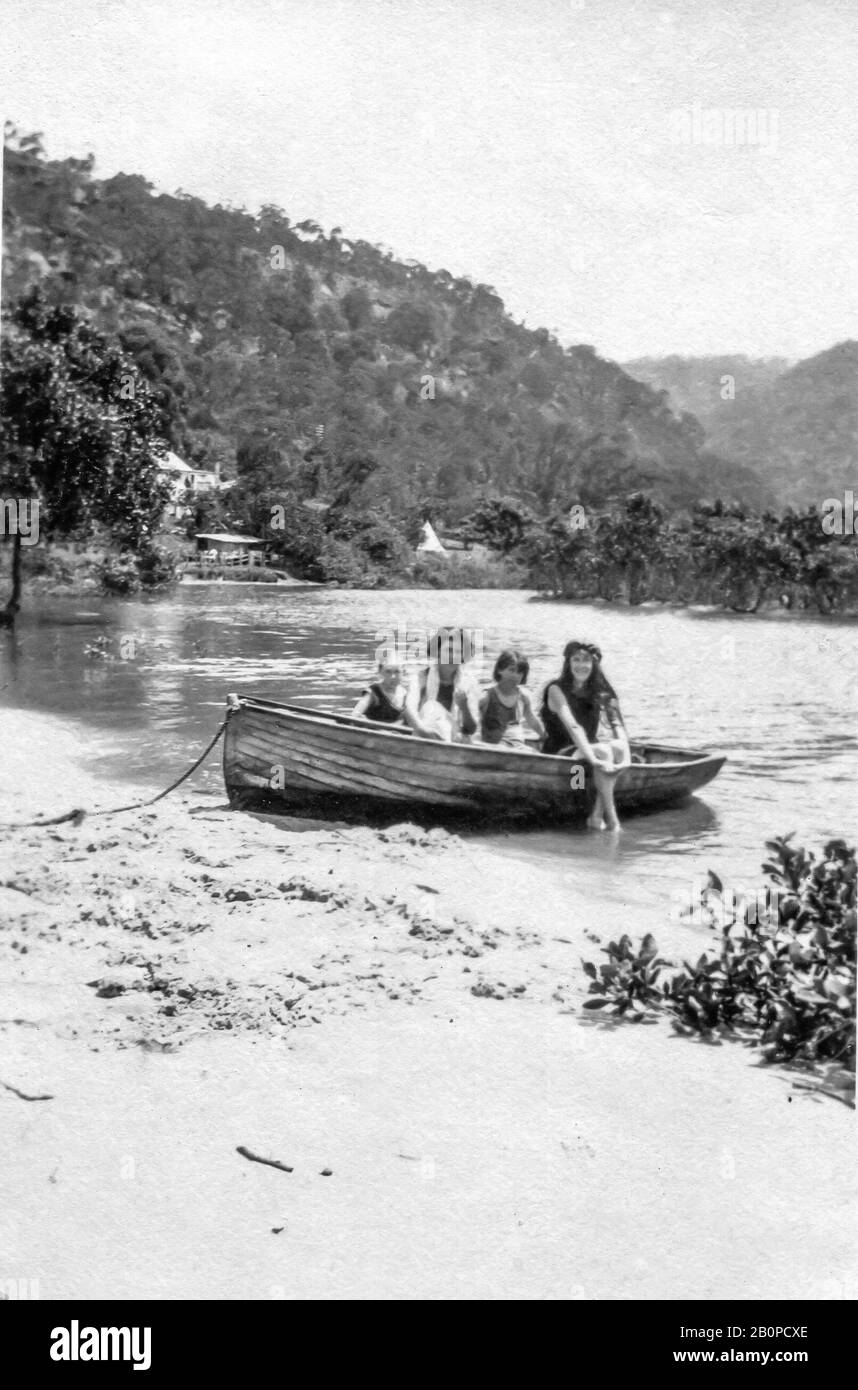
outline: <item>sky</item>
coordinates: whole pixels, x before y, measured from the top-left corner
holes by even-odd
[[[515,319],[553,330],[564,344],[587,343],[609,358],[729,352],[797,359],[858,335],[858,4],[849,0],[296,0],[3,0],[0,73],[3,114],[23,131],[40,130],[50,158],[96,154],[96,174],[141,173],[158,188],[255,210],[265,203],[279,204],[295,222],[308,218],[422,262],[494,286]]]

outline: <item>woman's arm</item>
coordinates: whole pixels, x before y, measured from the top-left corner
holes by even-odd
[[[524,689],[520,688],[520,694],[523,700],[525,715],[525,721],[532,730],[542,739],[545,735],[545,729],[541,720],[534,710],[530,693]]]
[[[421,737],[441,740],[441,734],[426,726],[420,718],[419,710],[422,693],[420,673],[416,673],[410,681],[403,708],[403,713],[405,720],[415,734]]]
[[[458,713],[458,721],[459,729],[463,736],[470,736],[477,732],[479,726],[481,690],[473,677],[470,673],[461,672],[456,684],[453,703]]]
[[[413,674],[409,681],[403,706],[403,713],[407,721],[415,732],[420,732],[421,722],[419,718],[419,708],[421,692],[419,674]]]
[[[459,725],[461,733],[466,736],[470,736],[477,731],[479,720],[479,710],[474,708],[475,701],[472,693],[461,689],[455,695],[454,702],[459,711]]]
[[[352,717],[365,717],[373,703],[373,696],[371,691],[367,691],[357,702],[352,711]]]
[[[613,741],[621,756],[621,760],[617,767],[625,767],[631,763],[631,755],[628,737],[618,702],[615,697],[608,701],[605,707],[605,715],[611,729]]]
[[[482,741],[484,738],[484,720],[489,706],[490,692],[490,688],[482,690],[479,697],[477,709],[478,722],[479,728],[471,741]]]
[[[598,760],[588,739],[582,727],[576,722],[563,693],[555,684],[548,689],[548,706],[560,719],[576,748],[588,762],[595,764]]]

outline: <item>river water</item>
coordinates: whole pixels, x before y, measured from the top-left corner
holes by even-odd
[[[735,616],[713,611],[545,602],[520,591],[359,591],[214,584],[181,587],[172,597],[148,601],[48,600],[23,620],[14,639],[0,633],[0,705],[30,707],[80,722],[101,735],[93,770],[106,778],[165,786],[195,759],[219,723],[228,690],[346,710],[372,675],[374,649],[390,629],[432,630],[447,623],[478,629],[484,636],[479,673],[488,679],[494,657],[503,646],[518,646],[531,660],[530,689],[559,673],[563,645],[573,636],[598,642],[632,737],[727,753],[729,761],[718,778],[684,806],[626,821],[621,837],[571,828],[474,835],[504,853],[564,875],[573,867],[577,886],[599,904],[659,908],[712,867],[734,887],[758,888],[765,838],[792,831],[808,848],[819,848],[826,837],[854,836],[858,687],[858,624],[789,614]],[[192,784],[216,793],[222,787],[218,749]],[[107,658],[92,652],[100,639]],[[66,809],[61,795],[51,809]]]

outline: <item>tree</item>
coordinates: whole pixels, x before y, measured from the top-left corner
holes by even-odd
[[[349,543],[329,534],[324,540],[319,557],[318,566],[324,580],[350,585],[360,585],[366,574],[367,568],[366,564]]]
[[[405,300],[394,308],[386,320],[384,332],[389,341],[416,355],[420,356],[434,337],[434,317],[431,310],[427,305],[414,301]]]
[[[332,503],[332,510],[338,512],[354,504],[355,496],[367,481],[377,470],[379,466],[377,458],[373,454],[350,449],[341,460],[337,490]]]
[[[601,519],[597,531],[597,549],[623,573],[627,581],[629,604],[638,605],[648,597],[648,582],[650,574],[661,553],[664,509],[644,493],[636,492],[627,497],[623,505]]]
[[[185,422],[187,383],[177,349],[163,330],[146,321],[139,321],[120,329],[118,335],[121,347],[132,359],[150,385],[153,402],[159,409],[158,430],[176,448],[184,447],[183,429]]]
[[[588,595],[593,591],[598,569],[593,527],[589,525],[582,527],[570,526],[569,517],[563,513],[555,513],[545,521],[539,522],[530,528],[521,549],[521,557],[530,569],[536,583],[541,587],[549,587],[556,596],[580,597]]]
[[[287,332],[293,337],[312,330],[316,324],[311,302],[312,284],[308,293],[303,293],[294,286],[282,285],[275,281],[269,290],[269,300],[267,312],[268,319],[277,327]]]
[[[284,485],[286,478],[282,455],[275,439],[267,434],[255,433],[240,443],[236,453],[236,464],[239,481],[258,488]]]
[[[333,539],[350,544],[355,554],[364,556],[374,565],[389,569],[402,569],[411,558],[410,548],[400,528],[383,512],[370,508],[366,510],[342,514],[332,510],[330,515]]]
[[[526,508],[513,499],[507,498],[502,499],[492,498],[481,504],[462,524],[467,539],[483,544],[506,555],[522,543],[533,520]]]
[[[342,311],[351,330],[358,331],[372,323],[372,303],[366,289],[360,285],[356,285],[347,291],[342,300]]]
[[[219,494],[206,493],[193,495],[192,510],[185,523],[185,534],[188,540],[192,540],[200,533],[211,533],[225,530],[225,506],[223,498]]]
[[[45,539],[79,530],[88,533],[96,522],[105,526],[124,549],[138,554],[151,549],[170,486],[159,478],[159,461],[165,445],[158,431],[160,412],[144,377],[116,343],[90,325],[73,307],[48,307],[38,289],[32,289],[16,304],[5,326],[2,345],[2,382],[0,386],[0,491],[5,498],[38,507],[38,539]],[[20,606],[22,537],[20,527],[12,535],[12,594],[0,617],[0,625],[11,627]]]
[[[522,370],[520,378],[522,384],[538,401],[545,402],[551,397],[553,390],[551,378],[543,362],[537,359],[527,360]]]
[[[301,576],[310,579],[325,578],[319,567],[319,559],[326,537],[325,526],[318,514],[304,507],[296,491],[284,487],[256,489],[244,478],[231,490],[226,508],[229,524],[255,537],[269,540],[280,559]]]
[[[827,535],[823,530],[821,515],[814,506],[802,512],[789,507],[781,519],[771,518],[777,529],[777,537],[789,550],[794,571],[788,576],[809,591],[820,612],[827,613],[837,609],[849,587],[855,571],[855,551],[849,537],[841,538]]]
[[[697,573],[733,611],[752,612],[759,608],[772,572],[771,563],[774,558],[769,543],[771,538],[767,523],[738,505],[725,505],[719,500],[712,504],[702,504],[694,510],[692,521],[691,546]]]

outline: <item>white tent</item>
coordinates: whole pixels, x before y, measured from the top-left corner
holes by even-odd
[[[448,554],[435,532],[430,522],[426,521],[422,527],[422,537],[417,547],[417,552],[428,552],[440,554]]]

